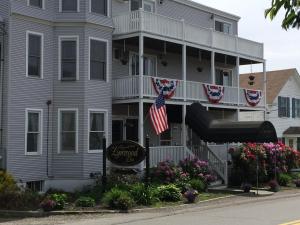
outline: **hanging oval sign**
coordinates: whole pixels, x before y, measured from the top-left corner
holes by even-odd
[[[133,141],[124,141],[120,142],[114,143],[107,148],[107,159],[114,164],[115,164],[119,166],[132,166],[136,165],[140,163],[144,160],[146,155],[144,147]]]

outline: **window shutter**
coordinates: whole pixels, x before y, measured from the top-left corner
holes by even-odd
[[[281,98],[282,97],[278,96],[278,117],[281,117],[282,115],[282,109],[281,102]]]
[[[296,116],[296,106],[295,108],[296,99],[294,98],[292,98],[292,118],[295,118]]]
[[[289,119],[290,115],[290,98],[287,98],[287,116]]]

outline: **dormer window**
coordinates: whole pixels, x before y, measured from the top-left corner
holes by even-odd
[[[226,22],[216,20],[215,23],[215,30],[221,32],[228,34],[229,34],[233,33],[231,31],[231,24]]]

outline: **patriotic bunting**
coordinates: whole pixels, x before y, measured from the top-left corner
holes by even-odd
[[[171,80],[155,78],[152,78],[152,80],[153,86],[157,94],[159,95],[162,93],[165,99],[169,99],[173,97],[174,94],[178,84],[178,80]]]
[[[219,103],[224,95],[224,87],[222,86],[206,84],[203,84],[204,90],[207,97],[209,101],[210,102],[215,104]]]
[[[258,90],[254,90],[244,89],[245,97],[249,105],[255,107],[260,101],[262,97],[262,91]]]

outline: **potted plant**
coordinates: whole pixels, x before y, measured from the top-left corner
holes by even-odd
[[[295,181],[294,179],[294,182],[296,186],[296,187],[300,187],[300,179],[296,179]]]
[[[270,190],[274,192],[278,192],[280,187],[277,181],[276,180],[272,180],[269,182]]]
[[[241,188],[244,192],[245,193],[249,193],[252,187],[253,186],[249,183],[247,182],[243,182],[245,183],[242,183]]]
[[[194,203],[198,195],[198,191],[193,189],[191,189],[189,190],[184,193],[184,197],[187,199],[188,203]]]

